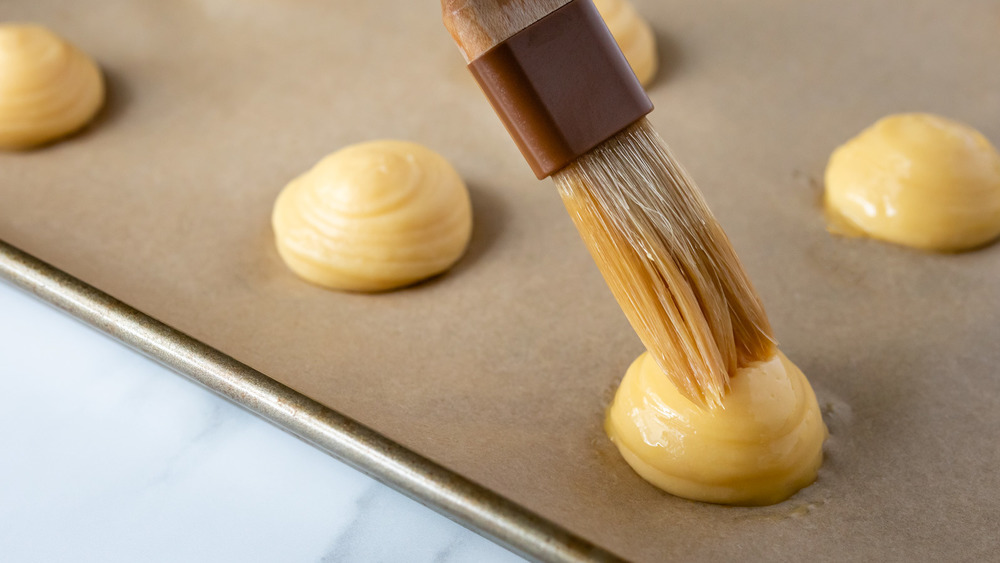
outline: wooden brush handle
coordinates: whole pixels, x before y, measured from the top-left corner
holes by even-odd
[[[649,113],[654,107],[591,0],[573,0],[481,54],[469,64],[469,68],[536,176],[541,180],[559,170]]]
[[[469,67],[491,104],[537,177],[543,179],[566,166],[649,113],[654,107],[591,0],[572,0],[472,58]],[[485,39],[488,34],[478,32],[472,35],[478,48],[462,51],[471,53],[494,41]],[[470,25],[464,25],[463,30],[475,29]]]
[[[571,0],[442,0],[443,21],[468,63],[485,52],[569,2]]]

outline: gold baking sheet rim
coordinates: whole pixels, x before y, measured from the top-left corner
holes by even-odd
[[[137,310],[70,275],[0,240],[0,277],[108,335],[140,353],[241,406],[343,462],[462,525],[531,560],[557,562],[618,561],[622,559],[484,487],[404,447],[368,427],[293,390],[225,354]]]

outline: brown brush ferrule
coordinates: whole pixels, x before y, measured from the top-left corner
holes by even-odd
[[[573,0],[484,53],[470,63],[469,68],[537,177],[542,179],[559,170],[653,110],[652,104],[591,0]]]

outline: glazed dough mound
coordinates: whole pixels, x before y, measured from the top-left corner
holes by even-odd
[[[39,145],[66,135],[82,127],[91,120],[103,103],[104,89],[101,73],[95,63],[86,55],[44,27],[25,24],[0,24],[0,149],[24,149]]]
[[[629,0],[594,0],[597,8],[640,82],[644,85],[648,85],[656,73],[657,65],[657,54],[655,36],[649,24],[637,11]]]
[[[980,246],[1000,236],[1000,155],[984,136],[969,126],[932,114],[899,114],[885,117],[833,152],[826,171],[826,206],[831,219],[831,229],[850,234],[865,234],[874,238],[928,250],[959,251]]]
[[[802,372],[779,352],[769,360],[739,369],[731,380],[731,388],[724,400],[724,409],[703,409],[684,397],[647,353],[642,354],[628,369],[607,415],[605,429],[629,465],[647,481],[676,496],[707,502],[740,505],[765,505],[780,502],[814,481],[822,459],[822,446],[827,434],[813,390]]]
[[[287,185],[275,203],[272,220],[279,253],[292,270],[308,281],[335,289],[370,292],[402,287],[445,271],[461,257],[469,241],[472,225],[471,204],[466,186],[454,168],[440,155],[418,144],[400,141],[375,141],[350,146],[326,157],[310,170]]]

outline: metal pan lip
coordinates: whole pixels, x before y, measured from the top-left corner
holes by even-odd
[[[198,383],[226,399],[241,406],[326,453],[531,561],[557,562],[624,561],[623,559],[483,486],[407,448],[372,429],[305,396],[212,347],[149,316],[65,272],[0,240],[0,277],[108,335],[149,358]]]

